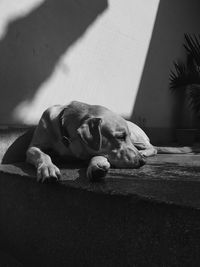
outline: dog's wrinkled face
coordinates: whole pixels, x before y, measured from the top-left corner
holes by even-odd
[[[91,155],[100,155],[105,156],[113,167],[122,168],[136,168],[140,167],[146,163],[144,159],[136,148],[131,141],[130,137],[130,133],[126,122],[123,118],[107,110],[105,116],[90,118],[84,122],[84,124],[78,129],[78,133],[84,143],[86,148]]]

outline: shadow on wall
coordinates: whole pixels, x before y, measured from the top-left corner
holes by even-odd
[[[0,42],[0,97],[1,101],[0,110],[0,123],[12,123],[12,113],[16,106],[23,101],[32,99],[40,85],[51,75],[58,60],[76,40],[82,36],[87,29],[94,21],[107,7],[107,0],[47,0],[26,16],[11,22],[8,26],[6,35]]]
[[[179,124],[180,114],[180,103],[178,103],[169,89],[169,73],[175,59],[184,57],[184,49],[183,47],[184,33],[188,32],[192,33],[199,32],[199,25],[200,21],[199,14],[200,3],[199,0],[194,0],[190,1],[186,0],[176,0],[172,1],[160,0],[154,27],[144,67],[134,108],[131,116],[131,120],[139,125],[146,130],[151,139],[154,144],[166,144],[174,141],[174,128]]]

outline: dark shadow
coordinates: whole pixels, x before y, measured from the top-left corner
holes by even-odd
[[[107,0],[47,0],[26,16],[13,21],[8,25],[6,34],[0,42],[0,99],[3,100],[0,107],[0,123],[12,123],[12,113],[16,106],[23,101],[32,99],[40,85],[51,76],[55,66],[62,55],[67,51],[70,46],[80,38],[95,20],[107,7]]]
[[[20,133],[20,128],[18,131],[16,128],[17,133],[12,133],[17,135],[19,135],[18,136],[14,142],[7,148],[2,158],[2,164],[8,164],[18,162],[24,162],[26,159],[26,152],[31,141],[35,127],[30,127],[32,128],[23,131],[23,133]],[[13,132],[13,129],[10,130]],[[6,134],[9,135],[9,133]]]
[[[185,55],[185,51],[183,47],[184,33],[189,32],[199,32],[199,13],[200,2],[197,0],[190,1],[186,0],[176,0],[172,1],[160,0],[156,18],[148,51],[135,103],[131,116],[131,120],[135,122],[143,128],[153,127],[148,133],[155,144],[164,144],[173,142],[173,130],[172,128],[179,124],[181,109],[181,99],[177,99],[169,90],[169,78],[170,70],[173,66],[173,61],[179,58],[183,59]],[[166,124],[166,128],[162,125]]]

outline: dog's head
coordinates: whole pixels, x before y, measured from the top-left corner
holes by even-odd
[[[145,160],[131,141],[130,134],[126,121],[120,116],[107,110],[100,116],[96,117],[90,117],[85,120],[78,129],[77,132],[80,138],[83,145],[89,154],[93,156],[97,155],[101,155],[107,158],[111,165],[115,167],[122,168],[137,168],[145,164]]]

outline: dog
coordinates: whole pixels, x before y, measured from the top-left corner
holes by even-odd
[[[105,176],[110,167],[125,168],[138,168],[144,165],[147,157],[156,155],[158,151],[150,142],[149,138],[141,128],[135,124],[126,120],[119,115],[104,107],[99,105],[91,105],[73,100],[69,105],[56,105],[49,108],[44,112],[34,132],[32,140],[26,153],[26,158],[27,162],[34,165],[37,170],[37,181],[43,182],[51,178],[60,179],[61,176],[59,168],[55,165],[50,155],[49,151],[53,151],[57,158],[64,159],[66,162],[70,160],[82,160],[88,162],[87,176],[91,181],[99,178]]]

